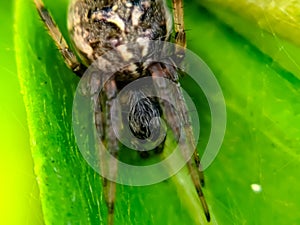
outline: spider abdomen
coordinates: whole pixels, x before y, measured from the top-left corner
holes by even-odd
[[[68,27],[73,43],[78,54],[86,65],[90,64],[106,52],[121,45],[131,43],[142,43],[146,40],[168,40],[172,27],[170,15],[163,1],[159,0],[131,0],[125,1],[119,0],[115,1],[93,0],[73,0],[70,6],[68,18]],[[127,51],[121,54],[126,56]]]

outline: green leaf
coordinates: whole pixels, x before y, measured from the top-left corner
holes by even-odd
[[[271,57],[264,54],[247,40],[253,41],[250,35],[246,39],[235,33],[233,29],[240,30],[236,28],[227,27],[208,12],[190,3],[186,3],[186,10],[189,15],[186,19],[189,41],[189,47],[204,59],[212,69],[219,81],[224,93],[227,107],[227,131],[221,151],[211,167],[206,172],[208,179],[208,186],[211,192],[210,203],[219,224],[300,224],[300,217],[297,213],[300,209],[299,198],[300,194],[298,174],[299,166],[300,143],[299,139],[300,133],[300,91],[299,70],[289,71]],[[244,8],[238,12],[234,11],[226,14],[225,21],[232,21],[249,32],[263,32],[259,27],[253,26],[249,27],[238,15],[250,13],[252,8]],[[269,45],[268,40],[273,39],[273,43],[279,44],[279,48],[288,41],[276,43],[278,36],[274,35],[266,39],[260,39],[261,44]],[[222,5],[231,3],[228,1],[218,2],[214,4],[213,12],[218,11],[223,12]],[[283,60],[292,63],[300,58],[298,54],[291,58],[287,54]],[[256,192],[251,188],[251,184],[259,184],[262,188],[261,192]],[[292,52],[297,54],[297,45],[290,43]],[[231,4],[238,7],[244,2],[240,1]],[[297,36],[298,29],[289,35]],[[233,18],[239,18],[235,22]]]
[[[214,219],[211,224],[300,224],[299,183],[298,179],[300,122],[299,88],[300,84],[296,71],[288,69],[273,58],[265,55],[248,41],[236,33],[194,2],[187,2],[185,6],[188,47],[204,59],[214,72],[223,90],[226,101],[228,117],[226,134],[222,148],[214,163],[205,171],[206,179],[205,195]],[[19,77],[26,107],[36,174],[38,178],[45,223],[50,224],[106,224],[106,208],[102,195],[100,176],[92,170],[83,159],[76,146],[71,126],[72,102],[78,80],[65,66],[62,59],[38,17],[33,2],[18,0],[16,6],[16,31],[15,44]],[[116,224],[206,224],[202,210],[186,168],[167,181],[155,185],[144,187],[131,187],[118,185],[117,190],[116,215]],[[203,149],[209,134],[209,113],[203,95],[199,93],[199,88],[192,86],[190,80],[183,80],[183,85],[197,102],[197,107],[201,109],[201,134],[199,149]],[[66,15],[67,1],[49,0],[45,2],[62,31],[66,35]],[[261,184],[262,192],[254,192],[250,184]],[[235,14],[227,13],[229,18]],[[273,35],[269,39],[278,38]]]
[[[0,185],[0,224],[13,225],[23,225],[25,221],[30,221],[31,225],[42,224],[40,202],[38,196],[38,189],[35,177],[33,173],[33,168],[29,145],[29,136],[27,127],[25,110],[19,84],[16,66],[13,33],[14,35],[13,24],[14,15],[13,12],[13,1],[0,1],[0,8],[1,33],[0,52],[0,122],[1,126],[0,135]]]
[[[258,1],[240,0],[238,4],[236,4],[231,0],[222,1],[218,0],[204,0],[199,2],[216,15],[220,20],[233,28],[237,32],[246,38],[250,42],[258,48],[264,53],[268,55],[284,69],[290,72],[300,80],[300,29],[300,6],[299,1],[289,1],[275,0],[271,2],[263,0]]]

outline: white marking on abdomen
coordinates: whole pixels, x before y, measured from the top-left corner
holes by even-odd
[[[142,16],[144,12],[143,12],[138,8],[140,7],[135,6],[132,12],[132,25],[134,26],[138,26],[139,24],[139,20],[141,16]]]

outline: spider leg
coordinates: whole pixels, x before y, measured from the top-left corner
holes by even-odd
[[[82,76],[86,69],[86,67],[78,61],[77,57],[69,47],[61,32],[55,23],[47,9],[45,7],[42,0],[34,0],[36,7],[41,18],[45,24],[47,28],[50,35],[54,41],[59,50],[63,57],[66,65],[77,75],[80,77]]]
[[[118,157],[119,145],[118,140],[114,132],[112,124],[112,119],[116,120],[117,118],[112,118],[112,115],[115,115],[115,112],[112,112],[113,108],[112,109],[113,102],[117,95],[117,88],[116,84],[114,80],[109,80],[105,86],[105,93],[107,98],[106,103],[106,122],[105,137],[107,145],[107,148],[112,157],[116,158]],[[116,190],[116,182],[108,180],[104,177],[104,184],[103,182],[104,189],[104,193],[106,202],[108,209],[108,225],[113,225],[114,209]],[[108,159],[108,162],[101,162],[108,164],[106,168],[109,176],[112,180],[116,180],[117,172],[117,160]]]
[[[186,47],[186,36],[184,28],[184,18],[183,5],[183,1],[181,0],[172,0],[173,10],[173,16],[175,32],[175,43],[183,47]]]
[[[195,142],[191,124],[189,116],[186,112],[188,111],[185,101],[178,82],[178,76],[176,71],[173,66],[164,65],[164,69],[160,63],[156,63],[149,66],[149,70],[153,78],[155,85],[157,85],[157,90],[162,97],[167,96],[169,99],[171,95],[173,101],[178,108],[179,116],[182,125],[184,129],[186,140],[184,143],[179,142],[182,153],[184,156],[187,152],[186,148],[191,148],[195,150],[192,158],[188,160],[187,165],[191,175],[191,177],[202,205],[207,221],[210,221],[210,215],[208,207],[204,196],[201,187],[201,183],[204,183],[203,174],[199,170],[200,162],[198,154],[196,150]],[[170,103],[163,101],[165,102],[161,102],[165,118],[175,134],[178,138],[180,134],[180,126],[176,120],[176,113]],[[168,87],[165,85],[160,83],[159,78],[168,78],[177,83],[176,87]]]
[[[117,172],[117,160],[113,160],[118,157],[119,143],[114,131],[112,123],[112,119],[117,120],[121,117],[116,116],[115,110],[112,106],[117,95],[117,88],[115,80],[108,80],[105,84],[103,90],[100,95],[96,91],[93,96],[94,106],[94,120],[96,128],[97,133],[98,141],[104,143],[104,145],[100,145],[99,152],[99,164],[102,176],[102,180],[104,196],[108,210],[108,225],[114,225],[114,209],[116,190],[116,183],[113,181],[116,180]],[[100,84],[104,82],[102,77],[100,76],[90,81],[90,85],[92,90],[96,90]],[[108,151],[111,157],[107,157],[107,153],[104,151]]]

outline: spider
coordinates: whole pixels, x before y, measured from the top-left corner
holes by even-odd
[[[38,12],[60,52],[66,64],[77,76],[82,77],[88,66],[92,64],[95,60],[108,51],[128,42],[135,42],[143,46],[143,40],[151,40],[170,41],[172,30],[172,19],[164,1],[165,0],[72,0],[69,8],[68,19],[68,28],[76,52],[80,60],[70,48],[55,22],[41,0],[34,0]],[[102,136],[106,141],[110,154],[117,158],[119,149],[119,144],[111,124],[111,119],[112,102],[120,89],[133,80],[146,76],[151,77],[154,81],[160,78],[167,78],[179,85],[176,67],[157,62],[145,65],[136,64],[128,68],[126,73],[121,71],[116,74],[113,79],[108,80],[104,87],[105,98],[99,101],[98,112],[95,112],[95,124]],[[163,115],[175,136],[178,136],[178,121],[175,121],[174,109],[166,102],[154,98],[144,97],[137,104],[132,105],[129,120],[129,126],[135,136],[142,139],[150,137],[150,122],[152,118]],[[201,186],[205,186],[203,174],[200,170],[200,162],[198,152],[195,150],[192,158],[188,160],[187,165],[207,220],[210,221],[210,216],[207,204],[203,194]],[[175,44],[186,48],[186,36],[184,28],[183,11],[183,0],[172,0],[175,37]],[[192,149],[197,149],[192,141],[193,133],[189,116],[183,113],[187,106],[179,89],[174,93],[181,115],[181,122],[186,134],[186,142],[190,144]],[[103,187],[108,213],[108,224],[113,225],[116,183],[103,177]],[[113,162],[107,162],[112,173],[117,170],[117,164]],[[168,88],[162,85],[158,91],[163,95],[169,94]],[[134,98],[144,93],[134,92],[129,98]],[[184,53],[179,50],[175,53],[180,57],[184,57]],[[125,54],[130,54],[131,49],[123,49]]]

